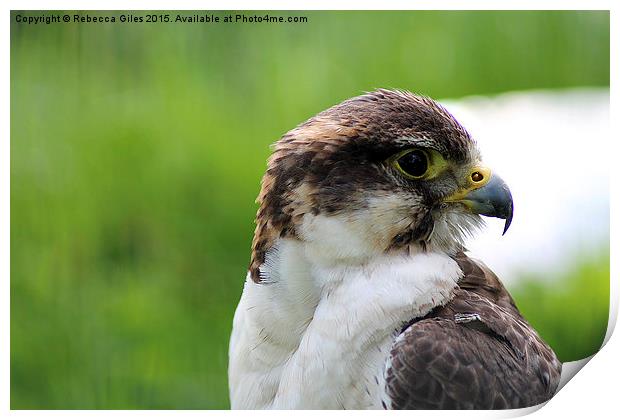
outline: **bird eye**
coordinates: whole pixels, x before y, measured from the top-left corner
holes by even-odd
[[[425,152],[418,149],[405,152],[394,160],[394,166],[402,173],[410,178],[418,179],[427,174],[429,166],[428,158]]]

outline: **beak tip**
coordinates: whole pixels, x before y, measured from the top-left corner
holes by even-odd
[[[505,224],[505,226],[503,230],[502,235],[503,236],[505,235],[510,225],[509,221],[507,220]]]
[[[506,219],[504,229],[502,235],[503,236],[505,235],[511,224],[513,217],[513,205],[511,201],[509,208],[509,211],[507,216]]]

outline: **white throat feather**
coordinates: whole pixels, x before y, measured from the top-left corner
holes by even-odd
[[[346,258],[363,255],[343,248],[340,253],[325,253],[320,242],[281,238],[268,254],[261,268],[261,283],[256,283],[248,276],[240,303],[235,314],[230,350],[229,380],[232,408],[380,408],[383,385],[383,370],[391,345],[403,326],[412,319],[426,314],[433,308],[449,301],[462,273],[456,262],[445,253],[389,254],[366,258]]]

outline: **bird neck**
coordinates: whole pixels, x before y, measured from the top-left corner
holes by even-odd
[[[248,276],[240,304],[235,315],[229,373],[233,406],[300,407],[305,402],[338,409],[342,405],[354,408],[380,399],[373,392],[361,394],[347,387],[354,375],[366,366],[372,366],[363,372],[364,380],[371,389],[378,389],[376,381],[381,381],[383,364],[392,342],[404,324],[414,318],[425,315],[433,308],[448,302],[462,273],[457,263],[446,254],[422,253],[411,255],[382,255],[356,263],[351,259],[340,259],[318,258],[315,245],[292,239],[280,239],[268,253],[261,269],[263,281],[255,284]],[[325,381],[309,379],[302,384],[291,384],[290,379],[324,374],[332,369],[341,375],[335,375],[330,390],[316,388]],[[246,398],[248,386],[261,387],[266,391]],[[245,377],[243,372],[258,370],[263,374],[251,378]],[[287,398],[281,394],[280,381],[287,381]],[[333,401],[334,395],[344,395],[344,400]],[[320,359],[321,369],[314,366]]]

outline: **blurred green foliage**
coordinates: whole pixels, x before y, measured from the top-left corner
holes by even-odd
[[[561,361],[570,361],[582,359],[592,355],[600,348],[606,333],[609,315],[610,275],[609,247],[584,256],[575,258],[567,257],[564,273],[549,281],[549,275],[535,275],[524,273],[522,281],[510,289],[513,297],[523,315],[545,339],[555,351]]]
[[[343,99],[377,87],[400,87],[441,98],[521,89],[609,85],[609,14],[605,12],[296,12],[309,18],[306,24],[86,24],[18,25],[13,17],[18,13],[34,15],[39,12],[12,12],[11,35],[11,408],[226,408],[228,404],[226,371],[228,335],[247,267],[257,192],[270,145],[284,132],[315,113]],[[601,258],[575,263],[579,268],[553,283],[526,282],[514,293],[520,307],[565,361],[587,356],[599,348],[607,321],[609,257],[604,251]]]

